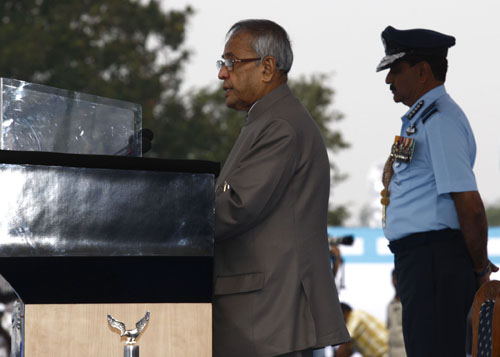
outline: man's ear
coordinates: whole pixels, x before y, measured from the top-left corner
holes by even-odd
[[[268,56],[266,56],[262,61],[261,63],[263,67],[262,74],[264,82],[270,82],[273,78],[276,73],[277,67],[276,61],[274,57]]]
[[[423,61],[418,64],[418,71],[419,77],[421,82],[424,82],[430,79],[434,79],[434,75],[431,68],[429,63],[425,61]]]

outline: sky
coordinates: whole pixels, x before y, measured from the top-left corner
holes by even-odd
[[[385,78],[387,71],[377,73],[374,69],[384,54],[380,34],[388,24],[399,29],[428,28],[456,37],[456,44],[448,53],[449,68],[445,88],[467,115],[475,135],[477,147],[476,161],[474,170],[482,198],[486,205],[500,202],[500,115],[497,107],[500,101],[500,26],[498,22],[500,2],[496,0],[465,1],[461,0],[422,0],[418,1],[388,0],[328,0],[287,1],[265,0],[215,2],[204,0],[161,0],[164,10],[182,9],[188,4],[196,11],[188,22],[186,45],[192,52],[192,56],[184,71],[184,92],[203,86],[220,86],[214,62],[220,58],[224,47],[226,31],[237,21],[250,18],[265,18],[279,23],[289,34],[294,52],[294,62],[288,78],[310,77],[315,74],[328,74],[327,84],[335,90],[332,108],[344,113],[344,119],[333,125],[333,129],[340,130],[345,140],[351,144],[351,148],[330,155],[330,159],[349,177],[332,188],[331,204],[345,204],[353,216],[346,222],[348,226],[360,225],[359,214],[364,205],[378,206],[378,186],[374,188],[373,180],[378,181],[378,173],[375,168],[383,164],[389,153],[394,136],[399,133],[402,115],[409,109],[402,104],[394,103]]]

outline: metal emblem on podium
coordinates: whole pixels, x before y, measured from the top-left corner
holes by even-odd
[[[127,330],[125,324],[122,322],[117,320],[109,314],[107,315],[108,321],[111,327],[118,329],[121,337],[126,336],[127,338],[126,344],[124,347],[124,357],[139,357],[139,346],[135,344],[138,337],[147,324],[150,318],[150,313],[151,312],[147,311],[144,317],[136,323],[136,328],[131,330]]]

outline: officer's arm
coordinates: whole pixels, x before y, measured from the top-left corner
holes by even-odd
[[[488,229],[486,215],[482,200],[478,191],[471,191],[467,192],[456,192],[451,194],[455,204],[462,233],[468,250],[472,260],[474,270],[476,274],[479,286],[488,281],[492,271],[498,271],[498,268],[488,260],[487,249]]]

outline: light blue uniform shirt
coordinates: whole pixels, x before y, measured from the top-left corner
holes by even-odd
[[[446,92],[445,87],[441,85],[428,92],[418,100],[402,118],[403,123],[400,135],[414,139],[415,145],[413,156],[409,163],[393,162],[394,174],[389,186],[390,202],[386,210],[386,226],[384,230],[385,235],[390,241],[415,233],[448,228],[459,229],[458,217],[450,192],[478,191],[473,169],[476,152],[475,140],[469,123],[464,113]],[[408,117],[421,100],[425,102],[412,118]],[[416,132],[410,136],[405,130],[412,125],[416,128]],[[432,111],[430,106],[434,106],[438,111],[428,117],[424,124],[423,119]]]

